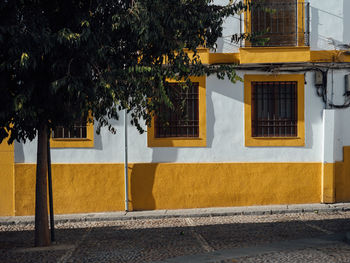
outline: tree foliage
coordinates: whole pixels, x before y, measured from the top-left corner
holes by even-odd
[[[70,126],[90,113],[98,123],[98,128],[105,126],[114,131],[113,126],[109,124],[109,119],[118,119],[118,112],[125,108],[131,115],[133,124],[143,133],[141,119],[149,125],[153,114],[159,114],[160,105],[167,105],[173,107],[166,83],[170,78],[191,84],[188,77],[216,73],[220,79],[226,75],[233,80],[238,79],[231,66],[203,65],[197,52],[197,47],[215,48],[215,42],[222,34],[222,23],[227,16],[240,12],[246,8],[241,2],[234,4],[229,1],[226,6],[215,5],[211,0],[27,0],[0,0],[0,141],[8,137],[8,142],[32,140],[38,136],[36,196],[36,245],[48,245],[46,185],[46,153],[47,131],[61,125]],[[41,219],[37,223],[38,215]]]
[[[6,138],[10,130],[10,143],[14,140],[31,140],[35,137],[39,124],[45,122],[50,129],[60,125],[71,125],[90,111],[101,126],[109,125],[108,118],[118,118],[118,110],[126,108],[131,112],[133,123],[142,131],[139,121],[142,117],[149,125],[152,113],[157,112],[159,103],[172,104],[164,84],[167,79],[187,80],[190,75],[195,76],[212,73],[227,74],[235,78],[234,72],[228,67],[210,67],[202,64],[195,48],[200,46],[214,49],[217,38],[221,36],[223,19],[245,8],[242,4],[223,6],[217,6],[206,0],[170,0],[166,1],[156,0],[131,1],[125,0],[80,1],[76,0],[3,0],[0,5],[0,79],[2,95],[0,99],[0,139]],[[189,55],[188,50],[195,52]]]

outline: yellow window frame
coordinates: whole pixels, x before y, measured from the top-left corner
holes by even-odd
[[[283,74],[279,75],[244,75],[244,101],[245,105],[244,109],[245,123],[245,146],[254,146],[258,147],[263,146],[305,146],[305,123],[304,116],[305,106],[304,97],[305,99],[304,90],[304,86],[305,78],[303,74]],[[297,137],[252,137],[252,82],[256,82],[255,81],[259,82],[270,81],[297,81],[297,110],[298,114],[297,127]]]
[[[199,90],[199,136],[190,138],[186,137],[155,138],[155,122],[153,117],[151,127],[148,128],[147,135],[148,147],[205,147],[206,145],[206,85],[206,76],[199,77],[189,77],[192,82],[199,82],[198,92]],[[168,81],[174,83],[177,81]]]
[[[304,11],[305,4],[305,0],[296,0],[297,2],[297,7],[298,15],[297,13],[298,19],[297,27],[298,43],[297,47],[301,47],[305,46],[305,37],[303,31],[304,33],[305,27],[305,9]],[[249,7],[244,13],[244,17],[246,17],[244,24],[244,32],[251,34],[251,24],[252,23],[251,16],[251,11]],[[247,5],[251,4],[253,0],[244,0],[246,5]],[[251,42],[246,40],[246,47],[251,47],[251,43],[249,43]],[[267,47],[270,48],[277,48],[275,47]],[[252,47],[253,48],[260,48],[258,47]]]

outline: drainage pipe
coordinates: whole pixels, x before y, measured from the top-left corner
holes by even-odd
[[[127,129],[127,122],[128,124],[127,117],[127,109],[125,109],[124,112],[124,143],[125,147],[124,156],[124,173],[125,179],[124,177],[125,183],[125,211],[127,212],[129,211],[128,200],[128,148]]]

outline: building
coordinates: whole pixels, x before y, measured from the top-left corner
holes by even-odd
[[[350,30],[345,26],[350,24],[350,0],[284,0],[268,0],[270,11],[255,9],[225,22],[224,38],[219,39],[217,52],[204,49],[200,50],[203,63],[237,63],[237,71],[243,82],[232,83],[228,80],[219,80],[215,76],[194,78],[195,86],[190,96],[191,123],[182,124],[175,120],[173,130],[159,128],[155,122],[146,134],[140,135],[134,127],[128,127],[129,148],[129,210],[169,209],[277,204],[326,203],[350,201],[350,111],[350,86],[349,81],[350,57],[346,44],[350,44]],[[116,136],[103,129],[100,135],[95,135],[93,126],[77,127],[75,133],[70,134],[62,129],[57,131],[51,142],[53,184],[55,213],[103,212],[124,210],[124,135],[123,118],[114,124],[119,131]],[[34,141],[7,146],[4,142],[0,147],[0,215],[34,215],[36,146]],[[263,32],[253,44],[248,41],[237,44],[229,42],[232,34],[241,30],[247,32]]]

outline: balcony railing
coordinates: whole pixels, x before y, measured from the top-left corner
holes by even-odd
[[[274,0],[267,0],[262,4],[254,5],[245,13],[245,17],[240,16],[241,30],[242,34],[244,29],[252,38],[248,40],[242,40],[240,44],[243,47],[270,47],[293,46],[309,46],[310,42],[310,7],[309,3],[299,2],[295,0],[286,0],[282,2]]]

